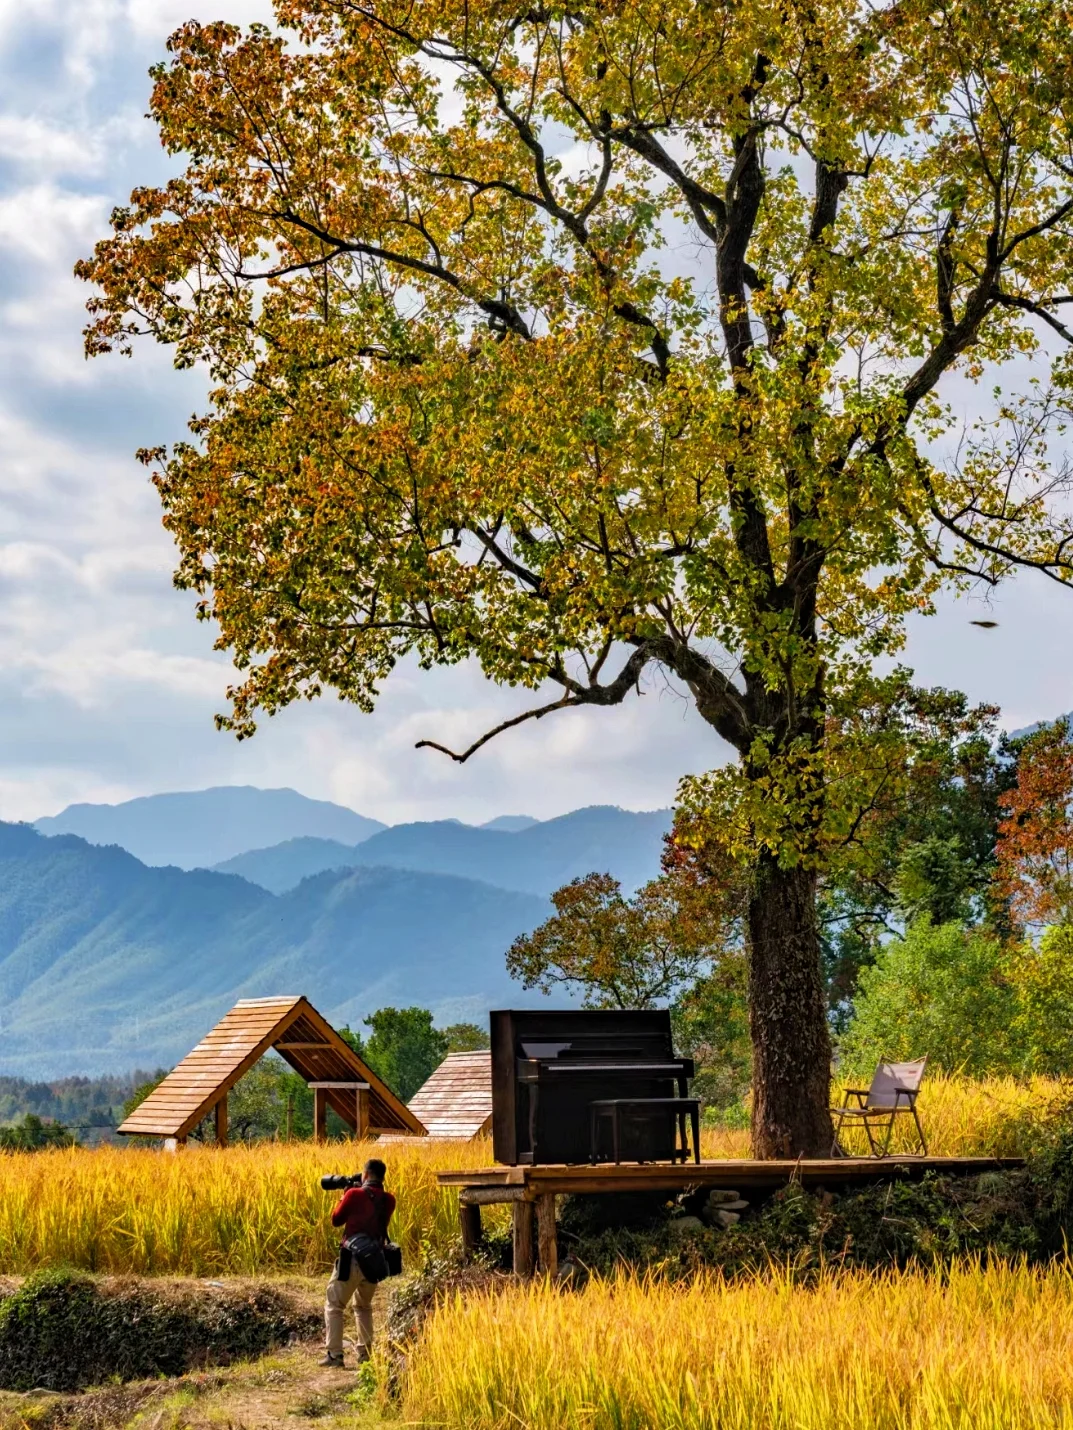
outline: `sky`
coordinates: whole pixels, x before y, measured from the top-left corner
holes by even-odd
[[[387,822],[452,817],[478,822],[506,812],[548,817],[586,804],[609,803],[640,809],[672,804],[678,777],[720,764],[730,754],[670,683],[656,679],[640,697],[612,711],[565,712],[501,737],[463,768],[413,743],[427,737],[458,747],[525,706],[525,694],[491,688],[473,668],[426,673],[405,667],[392,676],[372,717],[333,699],[292,707],[241,744],[212,726],[231,673],[226,656],[212,650],[212,629],[194,621],[192,597],[171,587],[173,553],[153,491],[133,452],[181,437],[203,390],[197,375],[173,372],[164,353],[142,345],[132,362],[116,357],[85,362],[80,339],[86,290],[71,268],[106,231],[108,212],[137,183],[154,182],[168,172],[146,112],[149,64],[162,57],[167,33],[185,19],[270,20],[268,4],[247,0],[0,0],[0,819],[33,819],[80,800],[114,802],[146,793],[230,783],[293,787],[312,797],[332,799]],[[1026,575],[993,597],[946,600],[936,617],[913,624],[905,659],[924,684],[944,684],[1000,706],[1008,729],[1073,710],[1073,593]],[[969,625],[974,617],[998,620],[995,631]]]

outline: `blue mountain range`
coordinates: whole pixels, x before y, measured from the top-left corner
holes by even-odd
[[[539,1002],[507,978],[503,956],[515,936],[538,925],[551,911],[547,896],[562,883],[595,870],[610,871],[630,890],[656,874],[671,811],[639,813],[598,806],[542,822],[511,815],[480,829],[451,820],[386,828],[351,811],[289,792],[246,789],[155,796],[117,806],[75,806],[35,826],[0,823],[0,1073],[31,1077],[113,1072],[176,1062],[238,997],[304,992],[334,1023],[356,1025],[377,1007],[418,1003],[432,1009],[439,1023],[484,1018],[490,1006]],[[265,847],[251,847],[283,829],[288,808],[298,833]],[[222,849],[231,850],[215,869],[199,867]]]

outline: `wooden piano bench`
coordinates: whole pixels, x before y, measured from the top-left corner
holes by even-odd
[[[685,1122],[687,1114],[691,1123],[693,1158],[696,1163],[700,1163],[699,1125],[700,1099],[689,1097],[660,1097],[656,1098],[621,1098],[596,1100],[590,1103],[590,1163],[596,1164],[598,1145],[597,1136],[601,1119],[607,1118],[611,1120],[613,1161],[620,1164],[620,1132],[622,1117],[637,1114],[642,1115],[660,1108],[672,1110],[677,1116],[679,1142],[672,1153],[671,1160],[676,1163],[680,1157],[683,1163],[688,1162],[689,1152]]]

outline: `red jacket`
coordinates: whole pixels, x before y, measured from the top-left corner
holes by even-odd
[[[395,1197],[376,1184],[366,1184],[361,1187],[351,1188],[346,1191],[332,1212],[331,1220],[334,1226],[344,1228],[344,1236],[348,1238],[361,1233],[380,1241],[386,1238],[388,1225],[396,1205]]]

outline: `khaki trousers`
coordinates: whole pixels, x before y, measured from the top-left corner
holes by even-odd
[[[343,1352],[343,1327],[345,1309],[353,1298],[357,1328],[357,1343],[360,1350],[371,1351],[373,1340],[373,1319],[372,1304],[376,1286],[364,1277],[354,1256],[349,1277],[346,1281],[338,1280],[338,1261],[326,1291],[325,1308],[326,1348],[329,1353],[340,1356]]]

